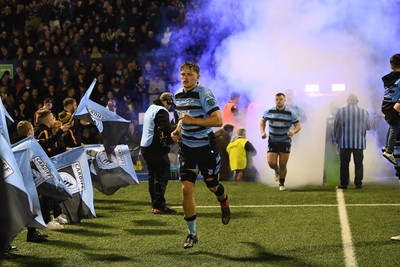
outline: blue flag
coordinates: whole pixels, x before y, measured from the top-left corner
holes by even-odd
[[[42,216],[40,204],[34,180],[31,169],[30,158],[28,149],[24,149],[14,153],[15,158],[22,175],[26,189],[32,201],[33,207],[32,212],[35,216],[35,219],[27,226],[30,227],[45,229],[46,225]]]
[[[115,147],[114,151],[110,154],[105,153],[103,145],[86,145],[85,148],[88,155],[90,155],[90,168],[93,186],[106,195],[110,195],[114,193],[120,188],[139,183],[133,164],[129,149],[127,145],[119,145]]]
[[[55,201],[60,202],[68,199],[72,197],[72,195],[53,163],[39,144],[32,135],[12,145],[12,151],[15,153],[21,151],[28,150],[29,155],[29,159],[31,170],[36,187],[38,192],[43,195]]]
[[[7,117],[12,123],[14,122],[12,118],[7,111],[4,106],[2,102],[1,100],[0,103],[0,134],[3,135],[3,136],[10,146],[10,140],[8,130]]]
[[[62,209],[66,214],[70,224],[79,223],[82,219],[95,218],[95,214],[93,200],[93,191],[88,162],[84,147],[78,147],[71,150],[55,156],[50,159],[53,162],[72,195],[72,199],[69,199],[61,203]]]
[[[2,207],[0,212],[8,211],[9,224],[7,228],[0,227],[0,231],[7,231],[1,233],[0,236],[9,244],[18,234],[23,228],[34,220],[35,216],[32,212],[33,208],[33,203],[25,186],[23,178],[13,154],[9,145],[3,136],[0,134],[0,146],[2,154],[0,158],[0,164],[2,164],[4,173],[5,189],[7,196],[7,200],[4,204],[8,206]]]
[[[88,121],[96,126],[101,134],[106,153],[109,154],[113,151],[116,145],[121,144],[124,137],[129,126],[129,121],[112,112],[103,106],[100,105],[89,99],[91,93],[93,89],[96,82],[95,78],[85,94],[82,98],[73,116],[79,119],[82,119]]]

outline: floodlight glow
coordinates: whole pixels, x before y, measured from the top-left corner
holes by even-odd
[[[345,84],[332,84],[331,91],[336,92],[341,92],[345,91],[346,87]]]
[[[319,92],[320,90],[319,85],[317,84],[308,84],[306,85],[305,86],[305,92]]]

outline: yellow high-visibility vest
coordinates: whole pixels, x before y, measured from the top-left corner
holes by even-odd
[[[229,155],[229,159],[230,165],[231,170],[242,170],[246,168],[247,164],[245,145],[248,141],[246,138],[237,138],[237,139],[233,141],[228,145],[226,149]]]

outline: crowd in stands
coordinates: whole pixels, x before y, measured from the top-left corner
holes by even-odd
[[[177,83],[175,71],[177,63],[168,54],[169,40],[173,30],[185,24],[185,0],[132,0],[128,1],[118,0],[93,0],[83,1],[61,0],[39,0],[35,1],[17,0],[0,0],[0,62],[14,65],[13,71],[1,71],[0,94],[5,107],[14,120],[14,126],[23,119],[35,123],[34,115],[37,110],[43,107],[45,99],[52,99],[52,112],[56,115],[63,110],[63,99],[68,98],[76,99],[78,103],[94,78],[98,80],[91,96],[92,100],[104,106],[114,99],[117,114],[129,120],[138,122],[138,112],[144,112],[154,98],[163,92],[168,91]],[[157,52],[163,51],[167,56],[152,56]]]

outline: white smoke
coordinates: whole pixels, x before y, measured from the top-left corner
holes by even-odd
[[[247,93],[252,102],[249,113],[244,120],[249,139],[259,152],[255,161],[265,183],[274,183],[272,170],[268,168],[266,160],[267,141],[260,138],[259,122],[264,111],[274,105],[274,94],[290,89],[296,91],[295,102],[305,110],[308,118],[301,132],[293,138],[292,149],[288,166],[287,185],[292,187],[309,184],[322,184],[327,118],[331,116],[331,104],[335,103],[340,106],[346,105],[347,95],[351,92],[356,93],[359,99],[359,106],[369,110],[372,119],[375,113],[380,115],[380,104],[383,94],[381,77],[390,71],[389,59],[392,54],[397,53],[398,19],[395,13],[397,1],[333,0],[291,0],[273,1],[259,0],[245,1],[213,0],[205,10],[204,19],[211,20],[214,27],[219,28],[226,23],[241,26],[222,41],[215,49],[216,77],[211,79],[207,74],[201,76],[201,82],[212,89],[218,97],[227,97],[227,89]],[[381,176],[393,176],[394,172],[390,164],[383,159],[376,141],[384,132],[370,131],[364,161],[364,182],[379,180]],[[320,84],[321,93],[312,96],[304,92],[305,84]],[[346,84],[346,92],[331,93],[331,85],[335,83]],[[210,55],[204,55],[208,60]]]

